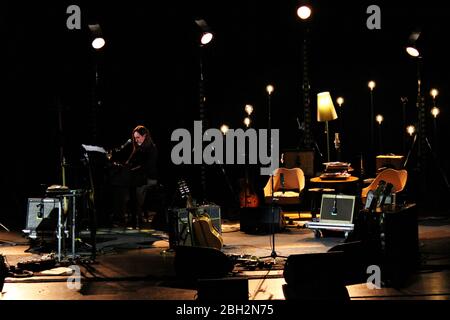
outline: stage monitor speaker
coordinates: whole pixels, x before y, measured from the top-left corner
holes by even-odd
[[[221,279],[200,279],[198,282],[198,300],[208,302],[216,302],[220,303],[224,301],[243,301],[248,300],[249,291],[248,282],[248,278],[223,278]]]
[[[41,234],[46,234],[50,232],[53,234],[55,231],[57,226],[58,212],[60,203],[58,198],[29,198],[28,200],[27,213],[26,226],[23,232],[27,234],[31,238],[37,238]]]
[[[195,280],[195,279],[216,278],[225,277],[233,270],[234,266],[230,259],[221,251],[216,248],[188,246],[176,246],[175,249],[174,268],[177,276],[181,278]]]
[[[284,153],[283,159],[284,161],[284,166],[287,168],[301,168],[305,175],[306,176],[311,177],[315,176],[314,167],[314,151],[288,151]]]
[[[291,300],[349,300],[349,295],[345,285],[344,269],[345,267],[345,256],[343,252],[328,252],[324,253],[317,253],[290,255],[285,264],[283,274],[286,284],[283,289],[286,299]]]
[[[383,278],[397,284],[402,285],[417,268],[420,263],[419,241],[418,230],[418,216],[417,207],[414,203],[401,206],[392,205],[383,207],[382,220],[382,235],[383,242],[382,244],[383,261],[384,270],[382,267]]]
[[[249,208],[241,208],[240,215],[240,231],[247,233],[254,233],[261,234],[281,231],[284,227],[283,216],[281,208],[277,206],[273,206],[273,211],[271,206],[265,206],[267,207]]]
[[[376,255],[368,243],[361,241],[353,241],[351,242],[341,243],[329,249],[328,252],[342,252],[344,255],[344,266],[343,270],[345,285],[352,285],[366,282],[368,277],[367,271],[367,267],[371,265],[379,265],[378,255]]]

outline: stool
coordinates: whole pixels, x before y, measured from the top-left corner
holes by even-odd
[[[337,190],[330,188],[311,188],[307,190],[309,191],[307,192],[311,192],[311,214],[312,218],[315,218],[320,211],[320,205],[317,203],[321,203],[321,199],[323,194],[328,194],[337,192],[335,191]]]

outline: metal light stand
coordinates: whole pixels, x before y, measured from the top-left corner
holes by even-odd
[[[421,190],[423,195],[427,192],[428,188],[426,181],[427,179],[427,173],[425,173],[427,156],[426,151],[431,155],[435,165],[439,170],[448,192],[450,195],[450,185],[446,173],[440,164],[437,156],[433,150],[426,135],[426,120],[425,103],[421,88],[422,81],[421,77],[422,57],[418,56],[417,59],[417,100],[416,104],[418,111],[418,127],[416,135],[414,137],[413,143],[409,151],[403,167],[406,168],[410,155],[418,139],[417,148],[417,164],[416,168],[419,174]]]
[[[203,48],[204,47],[200,46],[199,51],[199,65],[200,69],[199,92],[199,107],[200,119],[203,125],[208,126],[206,122],[205,107],[206,98],[205,91],[205,84],[203,66]],[[206,197],[207,192],[206,179],[206,170],[205,166],[202,161],[200,168],[200,175],[202,191],[203,203],[206,203],[207,195]]]
[[[271,229],[272,251],[270,255],[261,257],[262,259],[267,258],[271,258],[273,259],[273,263],[276,264],[276,258],[282,258],[286,259],[288,257],[284,256],[278,255],[275,248],[275,223],[274,200],[274,176],[273,171],[270,176],[271,184],[271,207],[270,205],[271,210],[272,220]],[[271,92],[269,92],[268,97],[268,130],[269,134],[271,155],[273,154],[273,144],[271,130]]]

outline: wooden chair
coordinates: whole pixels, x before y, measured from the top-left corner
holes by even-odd
[[[404,188],[406,184],[408,175],[407,171],[403,169],[399,170],[388,168],[379,173],[376,177],[370,184],[370,185],[362,189],[361,196],[364,204],[367,197],[367,195],[370,190],[375,190],[382,179],[387,183],[391,183],[393,186],[392,192],[395,194],[401,192]]]
[[[272,203],[272,178],[273,180],[273,197],[274,203],[281,206],[288,205],[299,205],[301,201],[301,195],[305,185],[305,179],[304,172],[299,168],[278,168],[269,179],[264,189],[265,203]]]

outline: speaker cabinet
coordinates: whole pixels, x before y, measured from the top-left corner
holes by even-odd
[[[314,169],[314,151],[287,151],[283,153],[284,155],[283,160],[284,158],[284,164],[286,168],[301,168],[307,177],[311,177],[315,176]]]
[[[381,234],[381,244],[384,262],[383,267],[384,278],[392,282],[396,282],[400,284],[406,280],[409,275],[417,268],[420,262],[418,230],[417,213],[417,208],[415,204],[411,204],[403,206],[386,206],[382,214],[383,220]]]
[[[249,291],[248,282],[248,278],[222,278],[220,279],[200,279],[198,282],[198,300],[206,302],[215,302],[220,303],[224,301],[243,301],[248,300]]]
[[[284,294],[287,300],[350,300],[348,292],[345,286],[345,277],[344,273],[345,265],[345,256],[343,252],[327,252],[325,253],[318,253],[290,255],[285,263],[283,275],[286,283],[283,287]]]
[[[41,235],[50,233],[54,234],[57,226],[58,212],[60,204],[59,200],[56,198],[28,198],[26,226],[23,232],[29,236],[27,237],[34,239]]]
[[[229,258],[224,253],[217,249],[206,247],[182,246],[176,246],[175,249],[174,268],[177,276],[181,278],[193,280],[197,279],[218,278],[225,277],[233,270],[234,266]]]

